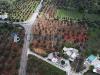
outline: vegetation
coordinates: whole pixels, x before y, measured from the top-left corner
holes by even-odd
[[[12,0],[11,2],[8,0],[0,0],[0,12],[8,12],[12,5]]]
[[[69,10],[61,9],[57,9],[56,13],[55,14],[55,18],[59,19],[60,20],[71,20],[69,19],[74,20],[78,20],[76,21],[80,20],[85,19],[83,18],[87,19],[92,22],[96,21],[100,21],[100,19],[99,15],[95,14],[81,13],[77,11],[73,10]]]
[[[100,14],[100,0],[62,0],[64,1],[60,0],[56,0],[56,3],[55,1],[57,8],[71,9],[78,10],[76,11],[82,12],[93,13]]]
[[[49,64],[48,63],[41,60],[35,57],[30,55],[28,60],[27,71],[27,75],[66,75],[66,72],[63,71]]]
[[[78,20],[83,20],[84,18],[92,22],[96,21],[100,21],[100,16],[99,18],[100,12],[100,1],[98,0],[48,0],[50,1],[47,0],[46,4],[44,5],[46,5],[44,9],[42,10],[45,10],[45,15],[48,11],[47,17],[49,14],[49,18],[54,17],[55,19],[62,20],[73,20],[78,21],[76,20],[80,21]],[[54,7],[53,8],[53,9],[50,8]]]
[[[24,21],[27,20],[32,14],[35,10],[40,1],[40,0],[20,0],[20,1],[19,0],[16,0],[14,1],[13,0],[10,2],[9,0],[7,1],[5,0],[5,1],[0,1],[1,4],[1,7],[0,7],[1,9],[0,10],[1,12],[7,12],[9,16],[9,18],[8,19],[12,21],[16,21],[19,22],[19,21]],[[13,2],[11,3],[11,2]],[[2,2],[2,3],[1,2]]]
[[[100,52],[99,49],[100,49],[99,47],[99,36],[100,34],[99,34],[100,27],[95,27],[95,24],[96,24],[96,26],[99,26],[100,23],[99,21],[100,21],[100,17],[99,17],[99,14],[95,13],[95,12],[93,12],[93,10],[90,9],[90,7],[89,6],[93,7],[94,9],[95,6],[94,3],[99,3],[99,1],[98,0],[95,0],[95,1],[94,0],[86,1],[86,0],[77,2],[78,0],[73,1],[73,0],[45,0],[44,4],[45,6],[43,8],[41,12],[41,15],[39,17],[37,21],[39,22],[36,24],[36,26],[33,27],[33,36],[37,36],[33,39],[32,45],[31,45],[32,48],[36,47],[36,48],[42,48],[43,50],[45,50],[45,51],[55,51],[55,50],[58,51],[61,50],[61,49],[63,46],[66,46],[66,47],[73,47],[79,49],[80,51],[79,51],[83,56],[87,56],[93,53],[93,54],[95,54],[97,53]],[[76,7],[73,6],[71,4],[73,4],[74,3],[75,6],[75,1],[80,4],[78,4],[79,6],[76,6]],[[89,5],[85,6],[85,4],[82,4],[82,2],[85,3],[89,4]],[[80,6],[82,6],[82,8],[81,11],[78,10],[80,9]],[[93,3],[94,6],[91,6],[91,2]],[[59,42],[57,38],[61,38],[59,39]],[[87,12],[91,10],[91,13],[90,12]],[[47,42],[47,40],[50,40]],[[77,20],[78,22],[75,21]],[[94,1],[94,3],[92,1]],[[66,2],[68,2],[67,4]],[[99,8],[97,10],[99,10]],[[88,11],[86,12],[86,10]],[[70,20],[69,22],[68,20]],[[88,22],[90,22],[90,24]],[[79,28],[77,28],[78,26]],[[84,41],[82,41],[83,39]]]
[[[87,40],[88,44],[88,48],[91,49],[90,47],[94,48],[91,50],[95,49],[96,50],[100,49],[99,45],[100,43],[100,38],[99,40],[100,36],[100,28],[98,28],[90,27],[88,32],[89,38],[88,42]]]
[[[88,39],[85,44],[86,44],[86,45],[85,49],[88,51],[83,51],[83,55],[84,53],[86,57],[87,56],[91,54],[98,55],[96,54],[100,54],[100,48],[99,43],[100,45],[100,38],[99,40],[100,36],[100,29],[99,25],[96,25],[96,23],[89,23],[88,35]]]
[[[5,23],[1,24],[3,23],[0,23],[0,75],[18,75],[18,73],[20,58],[21,50],[23,45],[21,44],[23,44],[23,40],[22,40],[24,36],[24,31],[22,27],[21,28],[20,30],[19,27],[21,26],[17,25],[14,25]],[[18,33],[18,37],[19,36],[21,40],[17,43],[16,44],[13,40],[13,37],[10,35],[14,32]]]
[[[78,57],[73,61],[75,62],[71,62],[71,66],[73,71],[78,72],[79,72],[83,71],[86,67],[84,65],[84,59],[81,55],[80,57]]]
[[[88,72],[84,73],[84,75],[100,75],[91,71],[86,71]]]
[[[36,25],[34,25],[33,30],[33,37],[34,35],[32,42],[30,46],[33,51],[41,54],[43,53],[46,55],[50,52],[58,51],[60,52],[60,56],[62,56],[67,59],[69,57],[65,55],[64,56],[62,51],[59,50],[61,50],[63,46],[69,47],[73,47],[79,49],[82,56],[86,57],[92,54],[97,55],[95,54],[100,54],[100,46],[99,48],[100,42],[100,25],[99,27],[100,21],[100,16],[99,18],[100,12],[100,0],[45,0],[43,10],[42,8],[41,14],[43,15],[38,17]],[[16,25],[9,25],[6,23],[4,24],[0,24],[0,69],[0,75],[4,74],[5,75],[15,75],[19,73],[17,71],[19,67],[19,63],[20,56],[23,40],[17,43],[13,43],[13,38],[11,37],[11,33],[13,32],[17,32],[22,40],[24,35],[24,30],[20,30]],[[35,10],[40,0],[0,0],[0,12],[3,12],[1,13],[7,12],[9,16],[9,20],[18,22],[27,20]],[[65,73],[64,72],[45,62],[43,62],[43,61],[31,56],[29,56],[29,60],[27,68],[27,74],[30,75],[65,75]],[[84,60],[85,59],[77,58],[72,64],[71,62],[71,66],[72,66],[74,71],[79,72],[83,70],[84,68],[83,64]],[[13,63],[17,63],[13,65],[12,66]],[[78,67],[76,64],[78,64],[79,63]],[[79,21],[77,22],[74,21]],[[35,64],[34,62],[35,60]]]
[[[40,48],[43,54],[44,52],[42,51],[49,52],[47,51],[51,52],[58,51],[62,50],[62,49],[65,44],[72,43],[76,44],[79,48],[80,44],[83,45],[83,44],[87,39],[87,32],[86,34],[87,30],[87,25],[81,22],[79,23],[77,22],[75,23],[71,21],[64,21],[54,20],[48,19],[38,18],[38,22],[34,26],[32,32],[33,30],[33,37],[34,35],[31,46],[32,48],[31,47],[32,51],[33,51],[37,53],[41,52],[38,50],[37,51],[33,49],[38,48]]]
[[[25,2],[23,1],[24,2],[20,1],[16,2],[15,5],[15,9],[11,11],[9,15],[10,19],[13,19],[15,21],[24,21],[28,19],[33,13],[39,3],[39,0],[26,0]]]

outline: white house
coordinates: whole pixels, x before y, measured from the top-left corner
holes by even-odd
[[[63,50],[65,55],[66,53],[70,58],[71,61],[74,61],[75,58],[76,60],[76,58],[79,54],[77,49],[73,48],[68,48],[64,47]]]
[[[15,42],[18,43],[16,42],[20,41],[20,39],[15,33],[14,38],[14,42]]]

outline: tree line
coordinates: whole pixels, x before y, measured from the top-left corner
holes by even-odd
[[[86,12],[91,13],[100,14],[100,0],[56,0],[57,2],[57,4],[55,4],[59,7],[62,7],[63,5],[63,8],[67,8],[68,10],[68,8],[71,9],[75,9],[76,11],[76,9],[80,11],[81,12]]]

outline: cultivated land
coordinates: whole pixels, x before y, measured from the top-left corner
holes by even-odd
[[[78,21],[83,19],[83,13],[81,13],[77,11],[69,11],[68,9],[68,12],[63,9],[63,8],[58,9],[56,5],[57,5],[57,2],[55,1],[47,1],[45,2],[44,3],[45,6],[44,6],[39,17],[38,18],[36,23],[34,27],[33,25],[33,31],[32,29],[33,35],[33,40],[31,46],[30,44],[32,51],[33,51],[41,55],[44,54],[46,54],[50,52],[57,51],[59,51],[64,47],[62,46],[73,47],[77,48],[83,52],[82,55],[87,56],[92,53],[95,54],[99,52],[100,54],[99,48],[100,50],[99,43],[99,37],[100,28],[98,24],[99,24],[99,16],[95,15],[93,17],[92,14],[85,14],[85,16],[88,15],[92,16],[88,19],[88,22],[84,20],[82,21]],[[97,20],[96,21],[96,22],[93,21]],[[91,21],[89,21],[90,20],[91,18]],[[69,14],[66,14],[67,13]],[[92,21],[94,22],[91,22]]]
[[[31,17],[34,12],[34,9],[35,11],[38,4],[39,4],[40,0],[25,0],[27,1],[20,0],[22,1],[15,2],[15,8],[9,13],[10,19],[14,20],[15,21],[26,21],[29,17],[30,19],[30,15]]]
[[[24,32],[23,28],[19,29],[19,27],[22,27],[18,25],[6,24],[7,23],[1,24],[0,22],[0,75],[18,75],[18,71],[20,64],[19,64],[20,62],[20,58],[23,45],[23,42]],[[18,43],[14,43],[14,38],[10,35],[13,33],[15,33],[16,32],[20,38],[20,41]]]
[[[67,28],[69,29],[71,27],[70,24],[71,24],[69,21],[69,23],[62,21],[54,20],[54,16],[56,8],[55,9],[54,5],[50,4],[49,1],[46,3],[45,2],[46,7],[45,5],[40,15],[40,17],[39,17],[35,26],[33,26],[33,31],[32,29],[33,33],[33,41],[31,45],[31,49],[36,52],[40,54],[41,54],[45,53],[44,54],[49,52],[58,51],[62,48],[62,46],[64,43],[64,35],[67,31],[64,30]],[[66,24],[70,25],[68,26],[68,28]],[[65,29],[63,28],[66,27]],[[39,49],[36,49],[37,48]]]
[[[37,19],[36,23],[33,27],[32,32],[33,38],[32,42],[30,46],[31,51],[32,51],[44,57],[48,55],[49,53],[54,52],[58,52],[62,53],[62,50],[62,49],[64,46],[69,47],[73,47],[79,50],[79,54],[84,58],[86,58],[90,55],[93,54],[95,55],[100,54],[100,50],[99,52],[100,46],[99,48],[100,39],[99,41],[100,35],[100,25],[99,27],[100,21],[99,14],[89,13],[84,13],[77,11],[70,9],[72,10],[67,10],[64,8],[60,7],[60,8],[56,6],[57,4],[58,3],[55,1],[50,1],[52,2],[47,1],[43,3],[45,5],[41,11],[41,12]],[[66,57],[62,54],[61,54],[61,57]],[[84,60],[82,63],[79,64],[83,64]],[[93,74],[91,71],[89,72]],[[61,1],[62,0],[60,0],[57,2]],[[74,65],[76,64],[75,62]]]
[[[33,40],[31,45],[32,45],[34,51],[34,48],[39,48],[45,50],[47,52],[60,51],[66,42],[75,44],[79,47],[81,43],[83,45],[84,43],[87,39],[87,25],[83,23],[84,24],[80,23],[75,23],[67,21],[50,20],[49,20],[41,18],[40,19],[39,17],[38,22],[34,27],[33,25],[33,31],[32,29],[33,33]]]
[[[29,55],[27,69],[27,75],[65,75],[67,74],[63,71],[49,64],[48,63],[41,60],[31,55]]]
[[[10,1],[8,0],[9,1],[5,0],[4,3],[2,3],[0,4],[2,8],[1,7],[1,12],[7,12],[9,17],[7,20],[18,22],[25,21],[29,18],[31,17],[29,16],[33,16],[32,15],[36,9],[36,8],[38,5],[40,1],[41,0],[19,0],[21,1],[15,0]],[[1,2],[2,2],[2,1],[1,0]],[[2,9],[3,8],[5,9]]]

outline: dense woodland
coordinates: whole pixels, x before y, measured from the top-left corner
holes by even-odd
[[[18,75],[18,70],[20,65],[19,64],[20,62],[21,52],[23,45],[24,30],[23,28],[18,25],[6,24],[8,23],[1,24],[0,22],[0,75]],[[20,41],[17,43],[14,42],[14,38],[10,35],[15,32],[18,33],[19,38],[20,36]]]
[[[69,9],[67,8],[71,9],[75,9],[76,11],[76,9],[80,11],[80,12],[84,12],[95,13],[100,14],[100,0],[59,0],[55,0],[55,3],[57,1],[57,4],[55,4],[59,7],[65,8]]]

